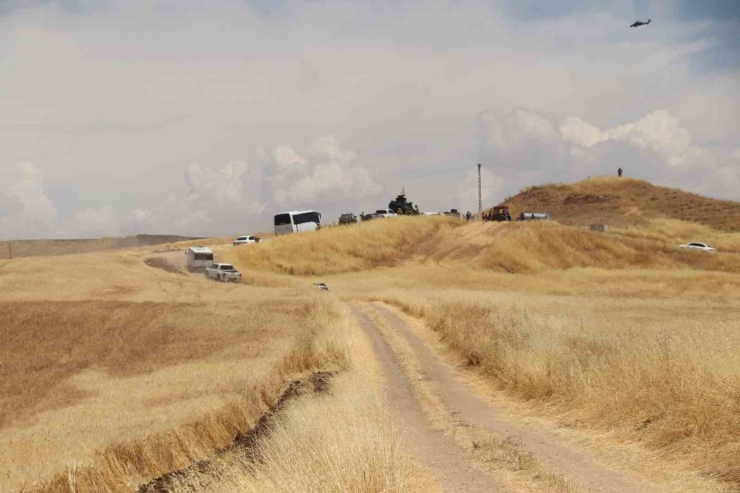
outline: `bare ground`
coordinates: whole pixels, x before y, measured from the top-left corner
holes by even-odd
[[[407,441],[415,457],[422,465],[435,474],[442,491],[453,493],[461,492],[470,493],[502,491],[490,475],[474,466],[465,452],[457,447],[453,439],[432,428],[427,421],[420,404],[415,396],[398,358],[383,337],[380,331],[369,318],[353,306],[352,311],[360,326],[370,339],[377,357],[384,371],[388,404],[397,426],[404,430]]]

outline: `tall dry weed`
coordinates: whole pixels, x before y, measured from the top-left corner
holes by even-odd
[[[737,321],[721,317],[707,322],[670,319],[644,330],[630,324],[612,331],[589,325],[588,317],[552,312],[553,302],[540,302],[533,296],[517,302],[497,300],[495,296],[451,291],[437,294],[399,293],[379,297],[398,305],[412,315],[421,317],[453,348],[465,357],[469,365],[478,368],[501,390],[528,401],[544,405],[567,421],[583,423],[599,429],[619,430],[623,436],[662,451],[668,456],[684,457],[705,473],[740,485],[740,352],[740,332]],[[571,306],[566,310],[579,312]]]

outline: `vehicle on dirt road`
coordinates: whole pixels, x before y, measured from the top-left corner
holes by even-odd
[[[234,268],[232,264],[219,263],[215,263],[207,268],[205,274],[207,278],[213,279],[224,282],[241,282],[241,273]]]
[[[360,218],[354,214],[352,213],[346,213],[340,215],[338,222],[339,225],[353,224],[357,224],[360,222]]]
[[[233,243],[234,246],[245,244],[249,244],[258,243],[262,240],[258,237],[253,235],[249,235],[247,236],[241,236],[236,238]]]
[[[321,227],[321,213],[314,211],[290,211],[277,214],[274,218],[275,236],[293,233],[319,230]]]
[[[192,246],[184,253],[187,255],[186,266],[189,271],[197,271],[206,269],[214,263],[213,253],[208,247],[200,246]]]
[[[716,249],[709,246],[704,243],[696,242],[692,242],[692,243],[681,245],[678,247],[691,250],[702,251],[710,253],[716,253],[717,251]]]

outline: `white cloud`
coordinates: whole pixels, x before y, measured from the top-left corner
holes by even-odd
[[[251,161],[234,161],[220,168],[211,168],[193,164],[188,167],[184,175],[189,189],[184,196],[170,195],[152,209],[133,209],[123,227],[123,231],[132,232],[182,231],[190,234],[223,234],[229,232],[236,234],[235,227],[244,228],[243,224],[261,223],[267,225],[272,215],[280,210],[311,208],[331,212],[349,199],[360,199],[378,193],[380,188],[369,170],[359,164],[355,152],[342,148],[335,136],[329,135],[320,138],[310,145],[305,157],[287,144],[278,145],[271,153],[261,147]]]
[[[272,208],[323,207],[326,214],[384,206],[405,183],[413,199],[432,211],[457,206],[457,188],[470,188],[465,175],[452,173],[481,159],[496,174],[492,202],[534,183],[578,179],[623,167],[628,173],[699,192],[736,198],[728,186],[737,165],[723,153],[738,146],[740,122],[737,67],[720,74],[691,68],[698,49],[710,56],[715,19],[699,24],[674,15],[676,3],[649,4],[656,29],[628,29],[634,9],[619,2],[549,4],[533,16],[507,17],[513,2],[431,0],[388,8],[373,3],[336,0],[317,2],[285,1],[267,15],[256,14],[241,0],[163,2],[158,0],[75,0],[75,9],[65,9],[63,2],[14,2],[3,16],[0,43],[0,188],[8,189],[7,172],[14,163],[31,162],[44,173],[44,195],[59,212],[56,220],[29,205],[26,213],[36,217],[32,231],[14,219],[13,234],[44,234],[78,214],[99,225],[114,221],[124,233],[226,234],[234,228],[268,228]],[[2,197],[3,235],[11,230],[7,218],[23,209],[18,197]],[[268,151],[249,154],[260,145]]]
[[[4,200],[1,205],[5,205],[0,211],[0,231],[5,238],[44,238],[53,233],[53,229],[57,220],[58,212],[44,190],[44,174],[31,164],[26,162],[19,164],[5,176],[11,181],[1,192]]]
[[[740,186],[739,168],[720,164],[726,160],[721,153],[696,143],[688,129],[666,110],[652,111],[636,121],[602,130],[578,117],[567,117],[559,125],[540,114],[525,110],[517,110],[511,114],[501,115],[486,113],[479,119],[480,151],[482,158],[494,164],[494,171],[503,178],[509,187],[522,187],[534,183],[571,181],[582,179],[589,175],[610,174],[621,166],[629,175],[652,180],[671,186],[682,186],[704,193],[727,194],[731,186]]]
[[[473,213],[478,213],[478,175],[477,168],[466,173],[463,179],[456,187],[456,193],[459,205],[459,210],[463,213],[469,211]],[[501,195],[503,181],[492,172],[490,170],[481,168],[481,194],[483,207],[487,208],[491,206],[493,200]]]

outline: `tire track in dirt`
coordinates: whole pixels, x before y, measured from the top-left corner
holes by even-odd
[[[433,353],[425,341],[415,334],[407,324],[385,306],[373,304],[373,307],[397,333],[404,337],[414,351],[422,366],[425,378],[434,385],[443,403],[447,414],[464,424],[490,432],[500,438],[516,442],[525,450],[531,453],[541,462],[567,476],[588,490],[600,493],[659,493],[661,489],[637,477],[610,468],[588,457],[585,452],[563,444],[555,436],[510,422],[500,415],[491,404],[478,396],[468,383],[458,378],[453,368],[442,361]]]
[[[435,474],[442,491],[450,493],[478,493],[502,491],[490,475],[472,465],[466,453],[457,446],[453,439],[431,428],[417,399],[397,356],[387,343],[377,326],[355,306],[351,305],[352,314],[372,342],[373,349],[381,364],[386,382],[387,398],[394,421],[401,428],[416,459],[424,466]]]

